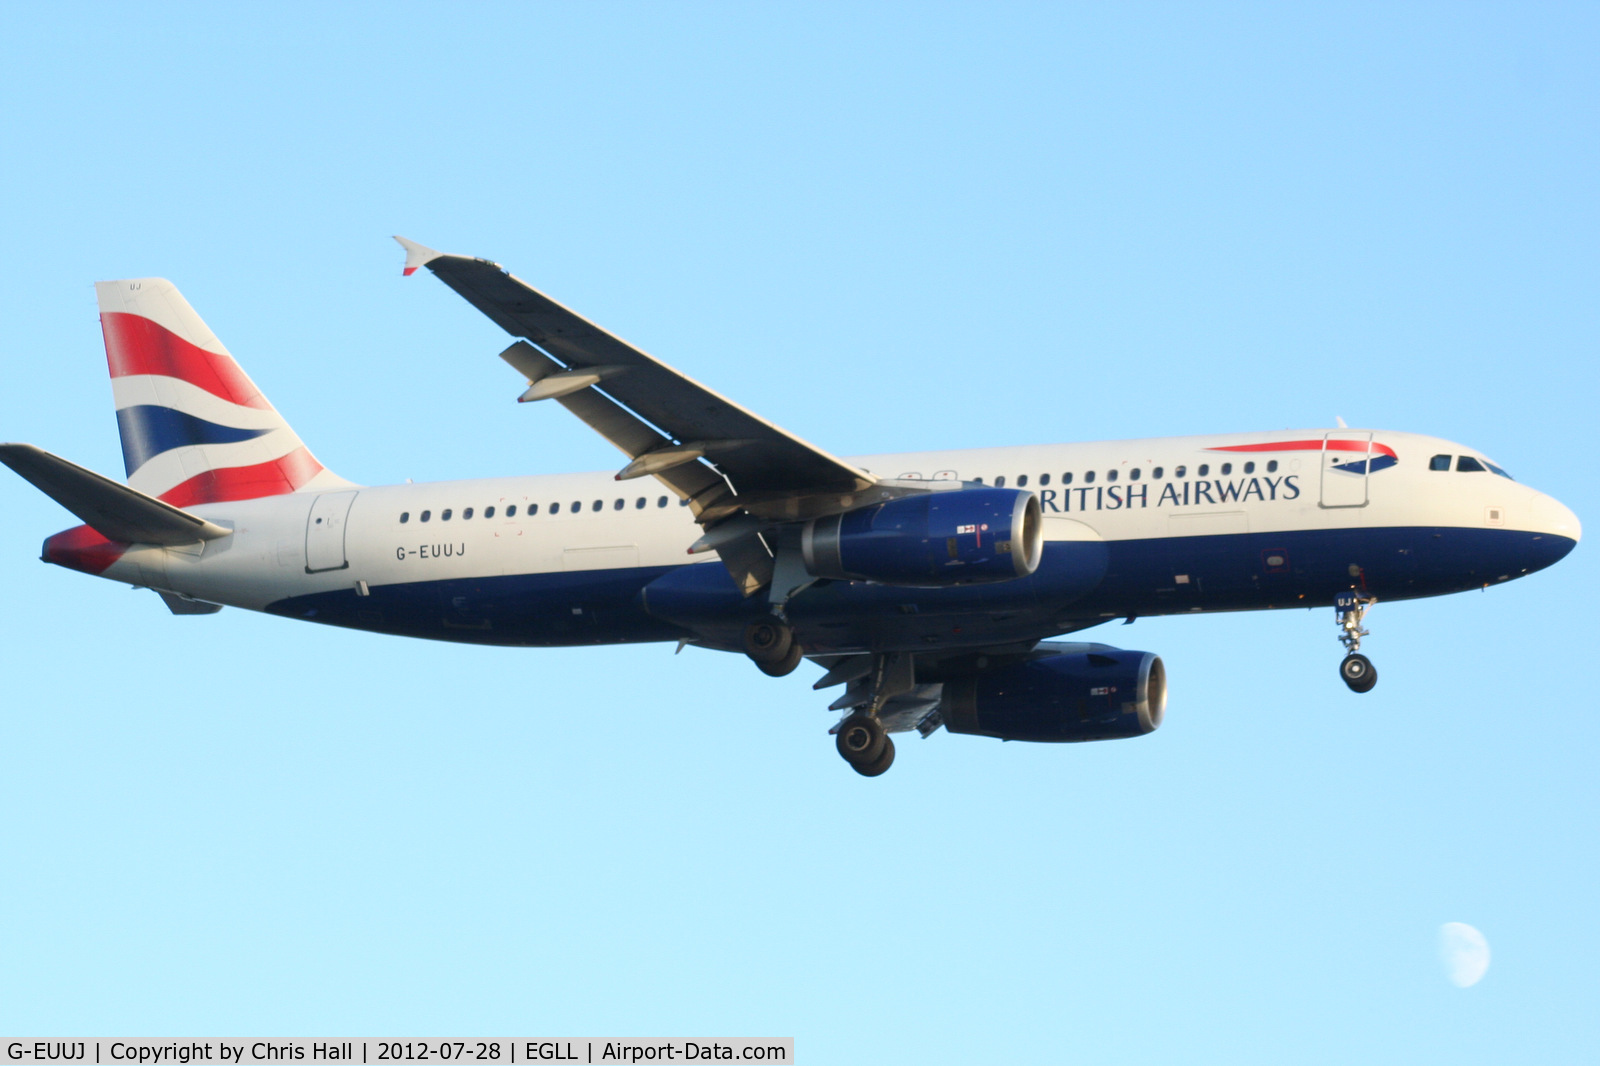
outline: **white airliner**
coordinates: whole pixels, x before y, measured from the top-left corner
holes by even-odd
[[[628,455],[622,471],[367,487],[340,478],[317,461],[170,282],[156,278],[105,282],[96,286],[128,481],[123,485],[27,444],[0,444],[0,459],[85,522],[44,541],[44,561],[157,591],[174,614],[207,614],[227,605],[381,633],[515,647],[670,641],[747,654],[765,673],[782,677],[808,657],[826,671],[815,687],[844,686],[833,731],[840,754],[861,775],[880,775],[894,759],[893,732],[938,730],[1030,741],[1084,741],[1139,736],[1160,726],[1166,705],[1165,669],[1155,654],[1050,640],[1115,618],[1332,605],[1344,648],[1340,676],[1357,693],[1371,689],[1377,673],[1359,650],[1364,616],[1374,603],[1483,588],[1543,569],[1564,557],[1581,537],[1578,519],[1556,499],[1519,484],[1473,448],[1410,432],[1337,428],[840,458],[798,439],[571,312],[487,260],[441,254],[403,239],[407,276],[423,265],[518,340],[500,354],[527,382],[521,401],[554,400]]]

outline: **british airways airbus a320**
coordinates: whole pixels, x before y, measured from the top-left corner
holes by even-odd
[[[175,614],[208,614],[228,605],[340,626],[415,637],[515,646],[671,641],[745,654],[768,675],[785,676],[807,657],[826,671],[815,687],[841,686],[836,749],[859,774],[878,776],[893,762],[893,732],[938,730],[1024,741],[1086,741],[1141,736],[1162,724],[1166,672],[1155,654],[1050,639],[1117,618],[1326,605],[1336,611],[1345,684],[1368,692],[1377,674],[1360,650],[1364,615],[1375,603],[1477,589],[1544,569],[1564,557],[1581,537],[1577,517],[1554,498],[1519,484],[1472,447],[1408,432],[1339,428],[839,458],[797,438],[594,325],[486,260],[442,254],[403,239],[407,276],[423,265],[517,340],[499,355],[528,382],[521,401],[554,400],[627,454],[621,471],[366,487],[342,479],[318,462],[169,281],[154,278],[96,285],[128,482],[121,484],[27,444],[0,444],[0,459],[84,521],[44,541],[44,561],[157,591]]]

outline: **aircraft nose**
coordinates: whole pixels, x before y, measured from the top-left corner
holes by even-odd
[[[1533,528],[1539,532],[1569,539],[1575,544],[1581,537],[1581,525],[1576,515],[1567,507],[1552,497],[1544,494],[1539,494],[1534,497],[1530,509]]]

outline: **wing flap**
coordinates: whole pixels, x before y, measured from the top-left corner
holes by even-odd
[[[586,388],[555,398],[557,402],[631,458],[670,446],[673,442],[595,389]],[[655,476],[682,498],[704,504],[727,491],[726,483],[703,464],[692,463],[659,472]],[[544,380],[562,370],[557,362],[525,341],[519,341],[500,353],[504,360],[533,382]]]
[[[31,445],[19,443],[0,444],[0,460],[95,530],[113,541],[171,546],[185,545],[231,535],[229,530]]]

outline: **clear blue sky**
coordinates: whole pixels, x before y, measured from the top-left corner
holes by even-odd
[[[619,457],[561,411],[519,407],[500,332],[430,276],[402,280],[392,233],[490,259],[782,425],[841,454],[1353,423],[1466,440],[1600,529],[1600,480],[1587,443],[1596,392],[1600,12],[1591,4],[1318,7],[1159,5],[83,5],[13,9],[0,43],[5,265],[0,268],[0,439],[29,441],[111,474],[121,469],[91,282],[146,274],[172,278],[327,465],[362,483],[612,468]],[[941,735],[907,743],[887,777],[861,780],[834,755],[811,668],[774,682],[739,658],[662,646],[556,651],[480,650],[342,632],[239,612],[175,619],[154,596],[37,563],[39,541],[72,520],[22,481],[0,471],[0,700],[0,1030],[83,1035],[793,1034],[804,1062],[1363,1063],[1580,1062],[1597,1046],[1595,550],[1587,543],[1555,569],[1485,593],[1377,608],[1368,645],[1383,681],[1363,698],[1339,684],[1332,610],[1143,621],[1094,635],[1164,655],[1174,691],[1165,728],[1140,740],[1056,748]],[[1480,927],[1495,956],[1480,986],[1448,985],[1433,948],[1444,921]]]

